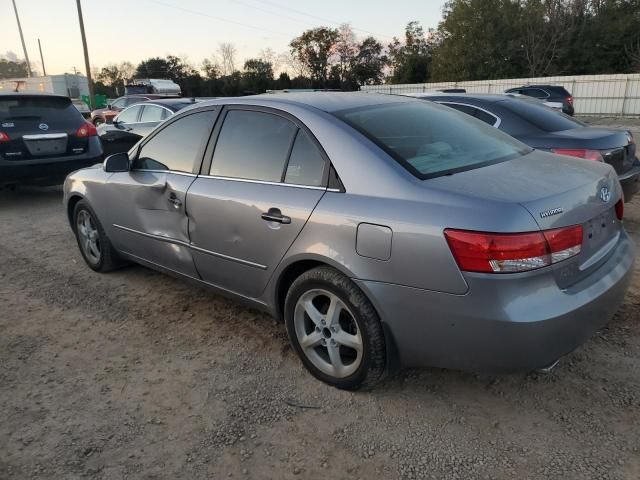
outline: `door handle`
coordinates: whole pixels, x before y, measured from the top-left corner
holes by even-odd
[[[168,202],[173,205],[176,209],[181,207],[182,205],[182,201],[174,194],[176,193],[171,193],[167,199]]]
[[[268,221],[275,222],[283,224],[291,224],[291,218],[282,214],[279,208],[270,208],[267,213],[262,213],[261,216],[262,219]]]

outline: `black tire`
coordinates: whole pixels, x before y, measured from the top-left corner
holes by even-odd
[[[97,272],[105,273],[121,267],[127,264],[119,256],[117,252],[113,247],[95,213],[85,200],[81,200],[74,206],[73,217],[73,228],[79,248],[84,260],[90,268]],[[85,214],[89,215],[97,231],[99,246],[99,256],[98,261],[87,254],[82,244],[81,234],[78,230],[78,217]]]
[[[304,365],[314,377],[328,384],[341,389],[353,390],[370,388],[383,379],[386,372],[386,347],[383,328],[376,312],[371,303],[359,288],[347,277],[331,267],[323,266],[306,271],[293,282],[287,294],[285,302],[284,315],[288,336],[293,347],[301,359]],[[301,296],[315,290],[324,290],[336,295],[347,308],[352,315],[362,338],[362,356],[360,364],[354,372],[348,376],[341,378],[327,374],[318,368],[308,357],[301,345],[297,336],[294,316],[296,307]]]

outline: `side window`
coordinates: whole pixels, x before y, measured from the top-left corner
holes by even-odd
[[[277,115],[255,111],[231,110],[227,114],[219,134],[214,153],[210,175],[276,182],[281,180],[290,147],[297,128],[293,123]]]
[[[126,103],[124,98],[120,98],[111,103],[112,107],[117,108],[124,108]]]
[[[142,146],[138,156],[134,161],[132,167],[134,169],[159,170],[167,170],[192,173],[195,165],[201,161],[201,151],[208,138],[213,118],[213,111],[204,111],[186,116],[172,123],[158,133]]]
[[[138,115],[142,106],[133,106],[122,111],[117,117],[118,122],[127,123],[133,123],[137,122]]]
[[[162,111],[162,115],[161,119],[164,120],[171,116],[172,114],[173,113],[168,110],[163,108]]]
[[[536,98],[541,99],[549,97],[549,95],[544,91],[540,89],[534,88],[530,88],[532,89],[526,89],[522,91],[523,94],[532,97]]]
[[[474,113],[476,109],[468,105],[461,105],[459,104],[442,102],[442,104],[446,106],[467,114],[474,117]]]
[[[320,152],[306,132],[300,129],[296,137],[291,153],[285,176],[285,182],[290,184],[314,186],[323,186],[323,182],[326,163]]]
[[[491,114],[479,109],[476,109],[475,113],[475,117],[482,121],[491,126],[495,125],[497,121],[497,118]]]
[[[144,98],[140,97],[127,97],[125,100],[125,102],[127,106],[142,102],[142,101],[146,100]]]
[[[163,113],[165,109],[161,107],[153,105],[144,105],[141,118],[140,117],[140,122],[160,122],[163,118]]]

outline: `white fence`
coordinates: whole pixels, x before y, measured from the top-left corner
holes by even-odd
[[[640,74],[615,74],[607,75],[564,76],[476,81],[386,85],[362,86],[363,91],[387,93],[401,93],[433,91],[444,88],[464,88],[470,93],[501,93],[510,88],[530,84],[545,84],[562,85],[573,95],[576,115],[591,116],[640,116]]]

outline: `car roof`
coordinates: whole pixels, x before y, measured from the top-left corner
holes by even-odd
[[[69,97],[64,95],[54,94],[50,93],[32,92],[0,92],[0,97],[25,97],[52,98],[69,99]]]
[[[198,104],[204,100],[196,98],[172,98],[170,99],[154,99],[144,102],[139,102],[148,105],[156,105],[165,107],[175,111],[179,110],[188,106]]]
[[[453,101],[453,99],[468,100],[474,100],[483,101],[488,103],[492,103],[511,98],[521,98],[517,97],[512,94],[488,94],[458,93],[434,92],[420,92],[418,93],[408,93],[398,94],[398,96],[408,96],[416,98],[426,98],[435,99],[439,98]]]
[[[329,113],[344,110],[355,108],[386,104],[410,102],[415,100],[410,98],[394,95],[358,92],[294,92],[290,93],[275,93],[255,95],[243,97],[233,97],[204,101],[197,105],[202,106],[225,103],[221,100],[232,101],[236,104],[251,104],[257,100],[262,104],[285,105],[292,105],[321,110]]]

